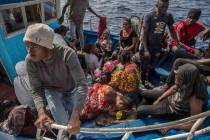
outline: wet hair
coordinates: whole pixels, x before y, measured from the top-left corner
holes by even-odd
[[[157,6],[161,4],[169,4],[169,0],[157,0],[156,5]]]
[[[197,8],[191,8],[188,13],[188,16],[186,17],[191,18],[197,20],[201,17],[200,16],[202,13],[201,9]]]
[[[66,26],[62,25],[59,27],[54,29],[54,32],[60,34],[64,32],[67,32],[68,30],[68,28]]]
[[[131,62],[131,57],[132,59],[131,54],[131,52],[125,51],[121,53],[120,56],[120,61],[123,65],[124,64],[128,62]]]
[[[93,44],[89,44],[85,46],[84,51],[84,52],[89,53],[91,53],[92,49],[92,48],[97,47]]]
[[[131,19],[127,17],[123,19],[125,20],[124,21],[128,23],[130,27],[132,25],[131,20]]]
[[[157,4],[162,3],[169,3],[169,0],[157,0]]]

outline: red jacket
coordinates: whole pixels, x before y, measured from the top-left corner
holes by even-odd
[[[180,42],[181,43],[183,48],[184,48],[189,52],[193,53],[194,52],[194,48],[193,47],[188,44],[190,44],[189,42],[195,38],[199,33],[205,30],[205,26],[202,23],[198,22],[195,23],[190,25],[186,22],[188,21],[181,21],[174,24],[174,29]],[[176,44],[175,40],[172,40],[171,43],[171,47],[174,47]]]

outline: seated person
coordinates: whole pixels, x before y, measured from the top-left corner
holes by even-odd
[[[188,59],[180,58],[176,60],[168,77],[166,81],[165,87],[169,87],[174,84],[175,75],[174,70],[178,68],[180,66],[188,63],[192,64],[196,66],[202,75],[203,74],[205,76],[210,76],[210,59],[203,59],[195,61]]]
[[[138,38],[136,32],[132,29],[131,20],[129,18],[125,18],[123,22],[123,28],[120,32],[120,53],[124,51],[130,51],[134,53],[135,52],[135,48],[137,41]]]
[[[110,113],[110,115],[120,110],[124,110],[130,108],[131,104],[131,101],[126,97],[116,91],[111,87],[107,85],[103,85],[99,83],[97,83],[92,86],[88,88],[88,93],[84,107],[85,108],[81,111],[80,118],[83,119],[95,119],[100,113],[105,112]]]
[[[85,56],[85,60],[87,67],[87,69],[90,73],[93,78],[94,76],[94,72],[97,68],[101,67],[102,61],[103,61],[102,57],[100,60],[98,56],[97,58],[97,49],[93,44],[89,44],[85,47],[84,52],[86,53]]]
[[[195,44],[196,42],[195,37],[199,35],[199,33],[202,33],[201,38],[202,40],[206,40],[208,35],[208,31],[207,27],[202,24],[199,20],[201,13],[201,11],[202,10],[193,8],[189,10],[188,14],[187,19],[176,23],[175,22],[174,29],[178,37],[180,42],[179,45],[181,47],[177,47],[174,39],[172,42],[171,41],[170,46],[175,53],[174,56],[172,63],[178,58],[185,58],[194,59],[198,59],[202,57],[202,52],[200,52],[200,50],[195,48]]]
[[[133,63],[131,63],[131,52],[123,52],[120,56],[120,62],[122,67],[116,70],[112,75],[111,80],[109,83],[109,85],[126,96],[128,96],[132,101],[135,100],[135,102],[138,102],[139,91],[140,77],[140,76],[137,65]]]
[[[205,30],[207,30],[207,26],[206,28],[199,20],[201,13],[201,9],[191,8],[188,13],[187,19],[185,20],[183,20],[174,24],[174,30],[175,30],[180,42],[181,47],[185,49],[187,52],[194,53],[195,49],[194,47],[196,42],[195,37],[199,35],[198,34]],[[175,42],[173,39],[172,41],[171,46],[173,50],[179,49],[175,46]]]
[[[166,81],[166,84],[164,86],[164,90],[165,90],[173,84],[174,84],[175,75],[174,71],[176,68],[177,70],[179,66],[189,63],[194,65],[199,69],[200,73],[204,75],[205,76],[210,76],[210,44],[209,42],[209,46],[206,52],[206,58],[204,58],[197,60],[193,60],[189,59],[181,58],[176,59],[176,60],[173,65],[172,68],[172,69]]]
[[[109,83],[111,79],[111,75],[114,70],[115,70],[116,66],[113,62],[114,61],[107,61],[104,65],[101,71],[99,68],[94,71],[94,72],[96,79],[95,81],[100,83],[107,84]]]
[[[162,93],[157,92],[154,90],[147,93],[147,91],[144,91],[142,95],[144,99],[152,101],[154,103],[151,105],[142,105],[140,104],[137,109],[138,115],[150,115],[160,117],[165,117],[171,119],[179,119],[194,115],[201,113],[204,105],[207,104],[208,98],[207,85],[207,81],[205,76],[203,76],[195,66],[191,64],[186,64],[181,66],[176,70],[175,71],[175,78],[174,85],[171,86],[166,92]],[[185,125],[173,127],[175,129],[184,129],[188,130],[192,127],[193,123],[190,123]]]
[[[108,30],[105,30],[99,38],[97,42],[99,43],[97,43],[99,50],[100,48],[100,50],[105,56],[106,57],[110,57],[111,53],[111,48],[112,42],[110,36],[110,34]]]

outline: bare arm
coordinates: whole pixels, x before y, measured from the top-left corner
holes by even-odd
[[[205,28],[207,29],[203,31],[200,36],[203,41],[208,40],[210,37],[210,29]]]
[[[95,15],[95,16],[99,18],[100,17],[89,5],[88,9],[89,11]]]
[[[126,50],[128,51],[133,50],[137,42],[137,37],[133,37],[132,40],[132,45],[128,47],[127,48]]]
[[[64,19],[64,15],[68,6],[70,5],[70,1],[72,0],[67,0],[67,1],[62,10],[62,13],[60,19],[59,17],[59,22],[62,23]]]
[[[79,133],[80,129],[80,110],[76,109],[73,109],[73,111],[70,119],[68,125],[68,130],[71,134],[75,134]]]
[[[190,107],[190,112],[191,116],[196,115],[202,113],[202,111],[203,101],[199,99],[198,99],[194,96],[193,96],[189,99]],[[192,127],[194,123],[195,122],[191,122],[189,123],[188,123],[184,125],[179,125],[172,127],[167,128],[168,130],[172,129],[176,129],[189,131]]]
[[[171,87],[158,98],[153,104],[157,104],[158,103],[162,100],[175,93],[177,89],[177,87],[178,86],[174,85]]]
[[[210,63],[210,58],[206,58],[208,59],[200,59],[196,61],[199,63],[201,63],[205,65],[209,65]]]
[[[180,42],[174,29],[173,30],[173,26],[172,26],[168,28],[170,29],[169,30],[172,38],[173,39],[176,41],[177,45],[181,46]]]

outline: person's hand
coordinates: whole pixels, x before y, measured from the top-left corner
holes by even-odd
[[[48,124],[52,124],[53,122],[53,121],[43,109],[42,108],[39,112],[38,110],[38,118],[35,123],[36,127],[42,129],[42,130],[46,130],[46,126],[44,125]]]
[[[201,58],[201,52],[197,49],[194,50],[194,55],[199,58]]]
[[[61,16],[58,20],[60,24],[62,24],[64,20],[64,16]]]
[[[206,30],[202,32],[201,31],[200,37],[202,41],[206,41],[210,36],[210,29],[208,29]]]
[[[68,127],[68,132],[72,135],[74,135],[80,132],[80,120],[78,115],[78,117],[74,116],[70,118],[72,119],[69,120]]]
[[[144,53],[144,57],[146,58],[150,58],[150,54],[148,50],[145,50]]]

